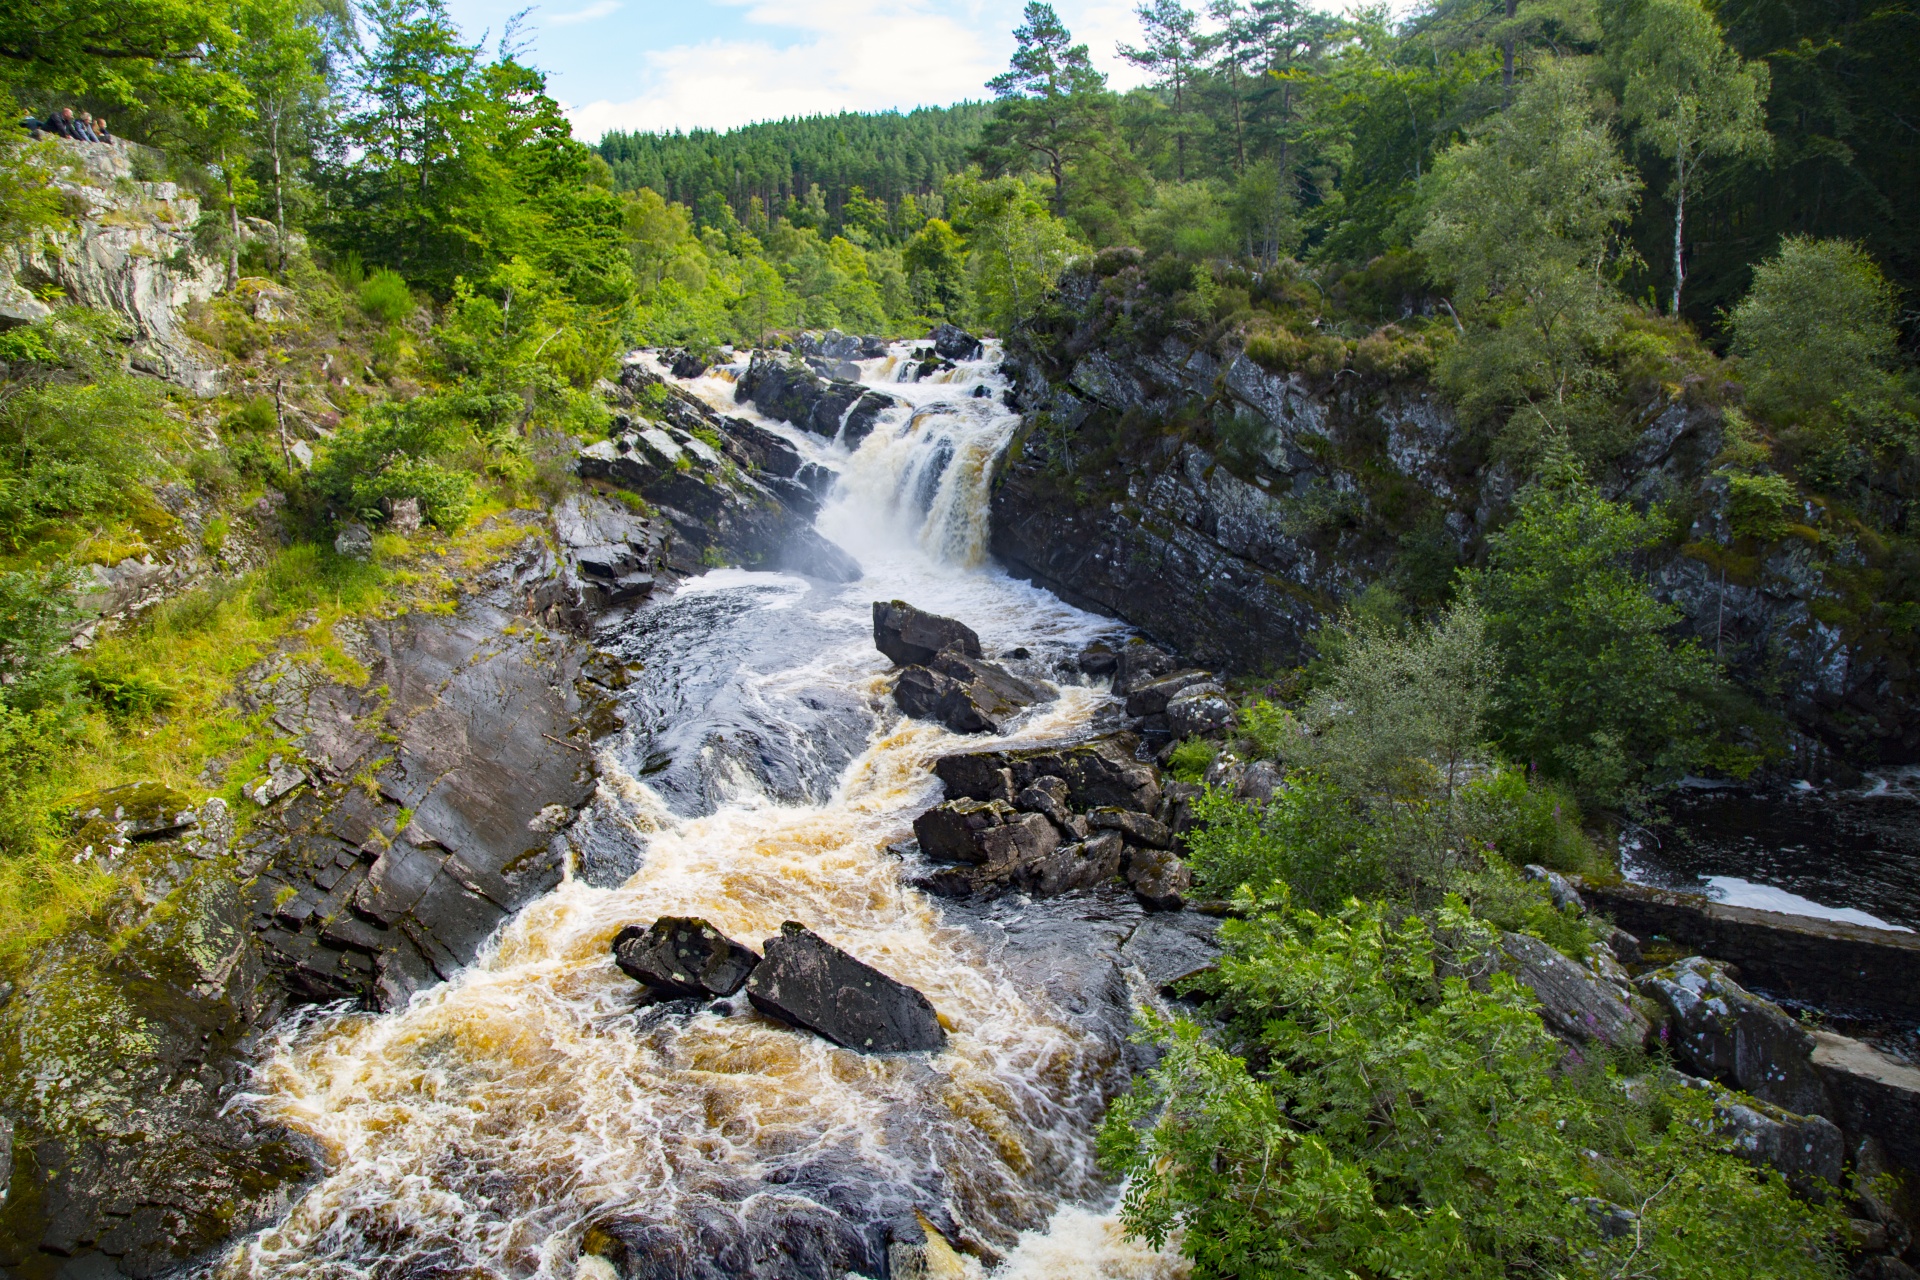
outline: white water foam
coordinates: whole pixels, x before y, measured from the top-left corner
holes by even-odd
[[[911,407],[888,412],[853,452],[733,405],[730,369],[695,380],[689,389],[784,436],[842,474],[818,525],[864,565],[865,580],[833,590],[790,576],[720,569],[689,582],[642,627],[696,614],[716,629],[687,660],[734,642],[723,688],[796,754],[806,751],[809,708],[823,696],[869,710],[868,740],[819,804],[775,798],[736,754],[712,759],[711,812],[677,811],[640,773],[635,742],[605,748],[598,802],[645,851],[640,870],[616,889],[569,880],[507,922],[469,968],[390,1014],[325,1010],[287,1024],[260,1071],[255,1110],[314,1139],[327,1169],[280,1223],[245,1243],[225,1263],[233,1277],[573,1277],[606,1269],[582,1253],[590,1229],[621,1217],[684,1225],[739,1211],[738,1193],[823,1161],[852,1161],[898,1187],[939,1188],[940,1209],[979,1241],[1012,1244],[999,1276],[1140,1280],[1185,1275],[1178,1257],[1130,1243],[1096,1206],[1111,1196],[1092,1168],[1092,1138],[1119,1049],[1087,1033],[1043,996],[1014,984],[967,930],[947,924],[936,904],[901,884],[899,863],[885,849],[939,793],[929,765],[939,753],[988,744],[897,717],[870,636],[870,601],[894,595],[970,622],[992,653],[1016,644],[1074,646],[1111,627],[986,563],[987,491],[992,463],[1018,422],[1001,404],[992,353],[932,383],[887,383]],[[926,994],[951,1030],[947,1049],[930,1057],[865,1057],[756,1016],[740,1001],[668,1018],[635,1006],[636,986],[612,966],[608,942],[621,926],[670,914],[703,916],[731,936],[756,943],[793,919]],[[1069,685],[1008,735],[1014,744],[1063,740],[1083,730],[1103,694]],[[900,364],[900,351],[869,368],[876,381]]]

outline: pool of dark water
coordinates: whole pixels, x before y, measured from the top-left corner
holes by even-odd
[[[1905,771],[1848,791],[1803,788],[1763,792],[1740,789],[1680,789],[1661,804],[1658,816],[1644,827],[1629,828],[1622,840],[1623,869],[1630,880],[1664,888],[1701,893],[1728,904],[1870,922],[1920,930],[1920,771]]]

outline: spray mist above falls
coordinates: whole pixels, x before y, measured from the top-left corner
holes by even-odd
[[[837,586],[787,573],[712,569],[600,639],[633,673],[622,699],[625,727],[599,744],[600,792],[574,829],[592,849],[563,884],[510,919],[467,970],[385,1015],[329,1009],[289,1024],[259,1072],[254,1108],[316,1141],[327,1168],[280,1222],[251,1239],[223,1264],[234,1276],[412,1275],[575,1276],[590,1252],[629,1276],[884,1275],[890,1245],[917,1213],[999,1276],[1172,1276],[1179,1263],[1124,1241],[1103,1207],[1113,1192],[1095,1172],[1091,1137],[1107,1100],[1129,1077],[1131,1011],[1151,994],[1120,954],[1142,917],[1128,897],[977,906],[936,901],[908,886],[897,844],[942,791],[929,766],[945,752],[1083,738],[1109,697],[1073,673],[1069,657],[1112,626],[995,569],[986,560],[989,475],[1020,420],[1004,406],[994,352],[923,381],[896,381],[909,353],[898,347],[861,365],[862,380],[898,398],[854,449],[734,404],[737,364],[680,383],[717,410],[782,436],[809,461],[837,472],[815,526],[860,564],[861,579]],[[948,1033],[943,1051],[866,1057],[758,1016],[744,998],[636,1006],[635,983],[615,969],[608,944],[624,925],[692,916],[755,946],[792,920],[927,997]],[[1060,694],[987,740],[900,718],[888,698],[887,660],[873,649],[871,602],[897,597],[970,622],[990,655],[1025,649],[1025,671],[1057,682]]]

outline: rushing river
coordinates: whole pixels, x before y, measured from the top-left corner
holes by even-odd
[[[387,1015],[326,1009],[286,1028],[261,1070],[253,1104],[262,1115],[312,1137],[326,1168],[277,1225],[250,1240],[225,1265],[233,1276],[606,1276],[607,1264],[582,1252],[607,1229],[662,1261],[660,1274],[787,1274],[779,1257],[822,1223],[880,1221],[922,1210],[999,1263],[996,1277],[1159,1277],[1183,1274],[1178,1262],[1124,1241],[1107,1212],[1113,1192],[1095,1173],[1091,1139],[1126,1048],[1002,960],[975,919],[903,885],[901,860],[886,849],[940,793],[929,763],[942,752],[985,744],[898,716],[871,635],[871,601],[897,597],[969,622],[991,655],[1025,647],[1024,670],[1058,680],[1062,696],[1019,721],[1004,741],[1043,742],[1083,733],[1106,696],[1065,676],[1065,657],[1111,626],[999,571],[986,560],[989,470],[1018,422],[1002,405],[995,353],[926,382],[896,382],[905,348],[861,368],[903,401],[854,452],[735,407],[728,369],[683,384],[725,412],[756,419],[841,475],[817,527],[858,559],[867,576],[843,588],[783,575],[720,569],[690,581],[602,642],[641,667],[627,697],[627,728],[603,746],[601,792],[579,827],[591,854],[578,873],[507,923],[471,968]],[[669,914],[703,916],[731,936],[757,944],[792,919],[928,995],[952,1034],[940,1054],[866,1057],[758,1016],[744,1001],[637,1008],[638,986],[613,968],[608,945],[618,928]]]

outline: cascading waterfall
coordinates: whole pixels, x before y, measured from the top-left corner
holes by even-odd
[[[602,787],[586,823],[630,852],[631,876],[601,888],[576,875],[509,921],[470,968],[387,1015],[322,1010],[287,1025],[261,1068],[251,1106],[315,1140],[327,1167],[278,1224],[239,1247],[224,1266],[234,1277],[420,1275],[572,1277],[605,1265],[581,1256],[590,1230],[611,1221],[651,1224],[659,1239],[696,1251],[748,1218],[762,1224],[830,1210],[868,1219],[939,1206],[963,1234],[1010,1252],[997,1277],[1172,1277],[1180,1263],[1128,1242],[1097,1208],[1091,1137],[1122,1052],[1031,983],[1017,982],[956,910],[902,886],[900,860],[885,850],[940,793],[929,764],[940,753],[985,744],[897,716],[870,635],[870,601],[898,596],[972,623],[991,653],[1024,644],[1040,659],[1071,652],[1108,625],[986,565],[988,473],[1019,420],[1001,404],[995,352],[928,382],[891,382],[905,351],[863,365],[866,378],[904,399],[853,452],[735,407],[730,369],[683,384],[728,413],[752,417],[842,473],[818,526],[862,562],[865,580],[834,588],[786,575],[720,569],[685,584],[608,645],[643,667],[627,700],[628,727],[602,751]],[[761,1018],[744,1002],[635,1009],[637,987],[612,966],[608,943],[619,927],[669,914],[703,916],[730,936],[757,943],[793,919],[926,994],[951,1029],[947,1048],[935,1056],[865,1057]],[[1056,741],[1083,731],[1104,695],[1066,683],[1058,700],[1033,711],[1005,741]]]

